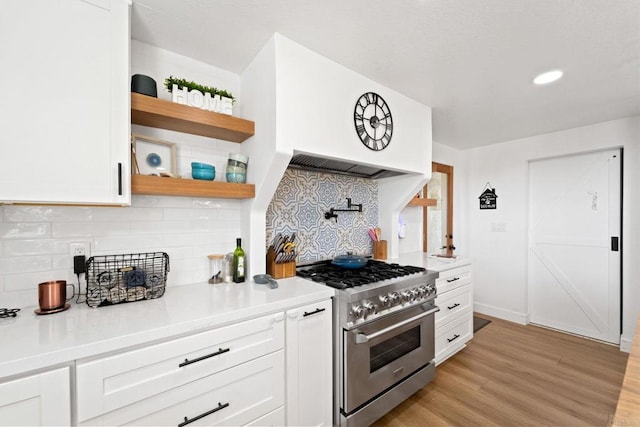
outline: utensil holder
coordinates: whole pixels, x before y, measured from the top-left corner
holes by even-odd
[[[387,258],[387,241],[385,240],[382,240],[378,241],[373,241],[373,258],[379,260],[386,260]]]
[[[296,275],[296,262],[292,261],[283,263],[275,263],[275,257],[276,255],[274,249],[270,247],[267,253],[267,273],[271,275],[274,279],[278,279],[283,278],[292,277]]]

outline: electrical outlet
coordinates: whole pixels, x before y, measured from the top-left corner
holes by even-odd
[[[74,243],[70,243],[70,254],[72,257],[79,256],[86,256],[84,257],[88,259],[90,254],[90,243],[88,242],[78,242]]]

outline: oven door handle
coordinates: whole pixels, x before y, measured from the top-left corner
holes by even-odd
[[[359,332],[355,335],[355,340],[357,344],[361,344],[366,343],[378,337],[396,329],[411,323],[428,316],[441,310],[439,307],[435,307],[425,312],[404,320],[386,328],[384,328],[369,335],[364,334]]]

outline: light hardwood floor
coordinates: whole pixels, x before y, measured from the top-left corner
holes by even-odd
[[[524,326],[482,315],[477,315],[493,322],[478,331],[464,350],[436,368],[436,379],[375,423],[375,427],[440,426],[605,426],[611,423],[622,382],[628,355],[613,346],[530,325]]]

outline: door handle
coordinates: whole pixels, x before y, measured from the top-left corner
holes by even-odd
[[[375,333],[368,335],[358,332],[355,338],[357,344],[365,343],[389,332],[406,325],[437,312],[441,310],[438,306],[425,312],[417,315],[399,322],[393,325],[375,332]]]
[[[320,313],[326,310],[325,308],[317,308],[317,309],[311,312],[304,312],[303,317],[307,317],[312,315]]]
[[[611,236],[611,251],[619,252],[619,237],[615,236]]]

